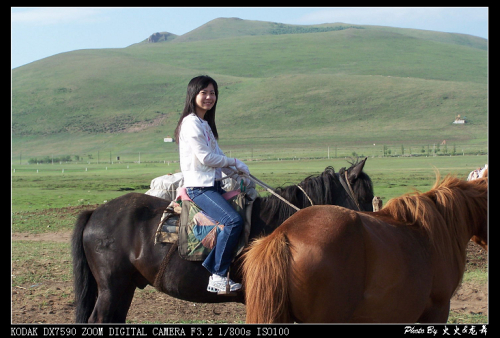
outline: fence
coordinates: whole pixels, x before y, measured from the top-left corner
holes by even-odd
[[[327,145],[321,146],[312,146],[276,147],[272,145],[255,147],[251,146],[221,146],[228,157],[235,157],[247,161],[284,160],[316,159],[325,158],[365,157],[416,156],[451,156],[487,154],[488,150],[487,145],[462,145],[458,144],[444,145],[439,144],[415,145],[400,144],[396,145],[372,144],[374,145],[346,146]],[[165,151],[115,152],[105,150],[82,154],[53,154],[49,155],[43,154],[12,153],[11,165],[42,164],[61,164],[65,163],[80,164],[107,164],[111,165],[118,164],[147,163],[177,163],[179,159],[178,148],[174,145]]]

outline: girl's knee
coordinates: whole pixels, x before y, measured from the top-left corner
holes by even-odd
[[[239,226],[242,226],[243,224],[243,217],[242,219],[241,215],[238,214],[236,218],[235,216],[234,222]]]
[[[235,213],[237,214],[232,215],[228,223],[228,225],[239,228],[243,226],[243,219],[239,213]]]

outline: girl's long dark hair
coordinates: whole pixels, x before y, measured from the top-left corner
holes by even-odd
[[[206,75],[193,78],[188,84],[185,105],[177,126],[175,130],[175,140],[178,145],[179,141],[179,138],[181,126],[183,119],[190,114],[196,112],[196,97],[201,90],[205,88],[210,84],[212,84],[214,88],[216,99],[214,106],[209,110],[205,114],[204,118],[208,123],[211,128],[215,138],[218,139],[218,135],[217,128],[215,122],[215,117],[216,107],[219,95],[217,82],[212,78]]]

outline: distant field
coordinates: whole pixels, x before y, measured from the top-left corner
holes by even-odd
[[[144,192],[148,190],[151,180],[155,177],[179,171],[177,162],[169,165],[161,163],[131,164],[79,164],[12,165],[12,211],[16,212],[92,204],[100,204],[131,191]],[[369,158],[364,170],[372,178],[376,194],[386,200],[409,191],[414,187],[424,191],[431,187],[435,179],[433,167],[438,168],[442,175],[452,173],[464,178],[472,170],[487,163],[487,155],[478,156],[461,156]],[[346,159],[334,159],[267,161],[251,161],[247,162],[252,173],[272,186],[296,184],[309,175],[318,174],[331,164],[337,172],[340,168],[350,166]]]

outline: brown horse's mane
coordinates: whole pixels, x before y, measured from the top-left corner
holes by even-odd
[[[470,237],[476,222],[483,221],[487,208],[487,178],[466,182],[448,174],[440,183],[440,177],[437,172],[435,184],[430,191],[423,193],[417,191],[389,200],[383,209],[379,212],[380,216],[386,215],[402,224],[418,228],[425,232],[440,255],[446,258],[450,264],[457,264],[462,277],[465,266],[465,258],[466,249],[461,241],[453,240],[459,238]]]

